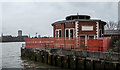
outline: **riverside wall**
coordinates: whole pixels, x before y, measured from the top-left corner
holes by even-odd
[[[71,50],[55,49],[37,49],[25,48],[21,48],[21,57],[25,57],[35,61],[45,63],[51,65],[60,67],[68,69],[81,70],[120,70],[120,54],[118,53],[114,53],[102,52],[98,52],[92,51],[94,52],[88,51],[79,51]]]

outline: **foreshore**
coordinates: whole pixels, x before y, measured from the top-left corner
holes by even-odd
[[[26,60],[24,61],[25,65],[24,63],[24,68],[29,68],[42,69],[48,69],[46,68],[52,69],[56,69],[54,68],[59,69],[57,68],[62,69],[59,67],[57,67],[46,64],[45,63],[37,62],[33,60],[27,59],[29,58],[22,57],[22,60]]]

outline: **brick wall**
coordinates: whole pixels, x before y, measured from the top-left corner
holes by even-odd
[[[79,30],[78,34],[81,35],[79,34],[88,35],[96,35],[96,23],[94,22],[79,22],[79,26],[78,24],[79,29],[77,30]],[[93,31],[82,31],[82,26],[93,26]]]

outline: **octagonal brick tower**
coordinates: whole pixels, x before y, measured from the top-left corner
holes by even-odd
[[[69,15],[71,16],[67,16],[65,20],[63,20],[52,23],[53,29],[53,36],[56,38],[64,37],[77,38],[92,39],[99,38],[103,36],[104,32],[104,26],[106,23],[106,22],[96,19],[91,19],[90,16],[86,15]]]

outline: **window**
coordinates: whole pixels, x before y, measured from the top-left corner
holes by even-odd
[[[56,29],[56,34],[55,32],[56,36],[57,37],[61,37],[61,29]]]
[[[58,37],[58,31],[56,31],[56,37]]]
[[[61,37],[61,30],[59,30],[59,37]]]
[[[70,29],[70,37],[73,37],[73,29]]]
[[[69,37],[69,30],[66,30],[66,37]]]
[[[72,28],[70,29],[65,29],[65,37],[74,37],[74,29]]]
[[[80,35],[80,39],[85,39],[85,35]]]
[[[94,39],[94,35],[89,35],[89,39]]]

